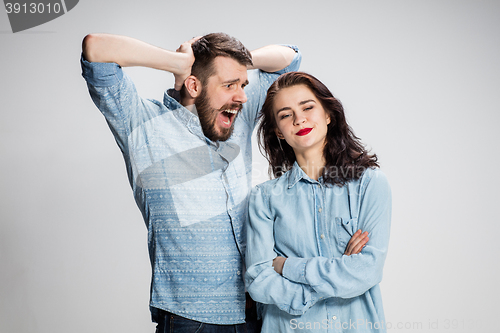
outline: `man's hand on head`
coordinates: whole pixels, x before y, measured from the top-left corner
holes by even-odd
[[[182,58],[183,61],[179,62],[179,66],[178,71],[174,73],[175,83],[175,90],[180,91],[186,79],[191,73],[191,68],[195,60],[195,59],[191,45],[196,41],[202,37],[200,36],[191,39],[185,42],[180,45],[176,52],[180,53],[184,55]]]

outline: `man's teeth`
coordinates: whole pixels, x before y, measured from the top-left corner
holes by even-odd
[[[235,115],[237,114],[239,110],[238,109],[234,110],[229,109],[222,111],[225,113],[227,113]],[[226,125],[230,125],[231,123],[231,117],[230,119],[229,116],[227,121],[221,121]]]

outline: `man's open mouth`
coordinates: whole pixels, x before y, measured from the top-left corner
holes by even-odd
[[[235,109],[227,109],[221,112],[220,111],[219,118],[222,126],[227,128],[231,127],[232,123],[234,120],[236,116],[241,109],[242,108],[239,108]]]

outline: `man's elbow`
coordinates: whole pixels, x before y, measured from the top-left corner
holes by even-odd
[[[285,60],[286,66],[284,67],[288,67],[292,62],[295,56],[296,52],[295,50],[289,47],[286,47],[283,51],[283,56]]]
[[[82,44],[82,52],[83,56],[87,61],[92,62],[98,62],[96,49],[100,39],[100,36],[97,34],[89,34],[84,37]]]

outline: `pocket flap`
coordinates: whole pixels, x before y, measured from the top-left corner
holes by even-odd
[[[352,237],[357,230],[358,229],[357,227],[358,223],[357,218],[349,219],[344,219],[340,218],[341,220],[342,227],[346,230],[348,234]]]

